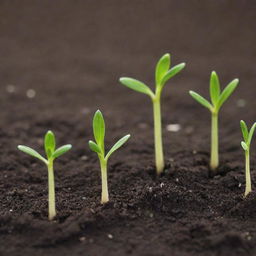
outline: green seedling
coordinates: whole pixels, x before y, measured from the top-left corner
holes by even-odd
[[[170,54],[166,54],[161,57],[156,66],[155,71],[155,93],[144,83],[133,78],[125,77],[120,78],[120,82],[124,85],[134,90],[147,95],[151,98],[153,104],[154,126],[154,131],[155,153],[155,158],[156,170],[158,175],[162,173],[165,165],[164,160],[163,145],[162,140],[161,107],[161,96],[163,88],[167,81],[181,71],[185,67],[185,63],[178,64],[170,69],[171,59]]]
[[[102,188],[101,203],[103,204],[108,202],[109,200],[108,184],[107,173],[107,165],[109,157],[127,141],[130,137],[130,135],[127,135],[122,138],[116,142],[106,155],[105,154],[105,147],[104,143],[105,133],[105,124],[104,119],[102,113],[98,110],[97,110],[94,116],[93,121],[93,130],[95,141],[96,142],[94,142],[90,140],[89,142],[89,146],[92,151],[96,153],[97,153],[100,162],[101,174]]]
[[[211,103],[197,93],[193,91],[189,91],[190,95],[198,102],[205,107],[210,110],[211,114],[211,154],[210,167],[212,171],[216,170],[219,165],[219,150],[218,127],[218,116],[220,109],[223,104],[229,97],[233,92],[237,86],[239,81],[238,79],[235,79],[230,82],[222,92],[220,90],[220,85],[218,76],[214,70],[211,74],[210,81],[210,93]]]
[[[55,197],[55,191],[54,172],[53,163],[55,159],[62,155],[71,149],[72,146],[70,144],[62,146],[57,149],[55,148],[56,146],[55,137],[53,133],[54,132],[48,131],[45,136],[44,141],[44,146],[47,159],[40,155],[38,152],[31,148],[26,146],[20,145],[18,147],[19,150],[40,160],[44,163],[45,163],[48,169],[48,216],[49,220],[51,220],[56,216]]]
[[[244,196],[245,198],[252,190],[251,185],[250,166],[250,146],[252,138],[253,135],[256,127],[256,123],[254,123],[249,132],[246,124],[242,119],[240,122],[240,125],[244,141],[241,142],[241,145],[245,152],[245,176],[246,184]]]

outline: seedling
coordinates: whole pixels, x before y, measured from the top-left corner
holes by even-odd
[[[134,90],[148,95],[151,99],[153,104],[154,126],[155,155],[156,170],[158,175],[162,173],[164,169],[164,159],[162,138],[161,109],[161,96],[163,88],[167,81],[181,71],[185,67],[185,63],[178,64],[170,69],[170,65],[171,61],[170,58],[170,54],[166,54],[161,57],[156,66],[155,71],[155,93],[144,83],[140,81],[128,77],[124,77],[120,78],[120,82],[124,85]]]
[[[49,220],[51,220],[56,216],[55,197],[55,190],[54,175],[54,171],[53,164],[54,160],[65,153],[70,150],[72,146],[70,144],[62,146],[57,149],[55,149],[56,146],[55,137],[52,131],[48,131],[45,136],[44,141],[44,146],[47,159],[40,155],[38,152],[31,148],[26,146],[20,145],[18,147],[19,150],[40,160],[44,163],[45,163],[48,169],[48,216]]]
[[[245,176],[246,184],[244,196],[245,198],[252,190],[251,185],[250,166],[250,146],[252,138],[253,135],[256,127],[256,123],[254,123],[249,132],[246,124],[242,119],[240,122],[240,125],[244,141],[241,142],[241,145],[245,152]]]
[[[91,141],[90,139],[89,144],[89,146],[92,151],[96,153],[97,153],[100,163],[101,172],[102,188],[101,203],[103,204],[108,202],[109,200],[108,186],[107,173],[107,163],[109,158],[112,154],[114,152],[122,146],[130,137],[130,135],[127,135],[120,139],[109,151],[105,156],[105,147],[104,143],[105,133],[105,124],[104,119],[102,113],[98,110],[97,110],[94,116],[93,121],[93,129],[94,137],[96,142]]]
[[[216,170],[219,165],[219,148],[218,143],[219,145],[218,138],[218,114],[222,105],[229,97],[233,92],[237,86],[239,81],[238,79],[235,79],[230,82],[222,92],[220,90],[220,85],[218,76],[214,70],[211,74],[210,81],[210,93],[211,103],[201,96],[195,92],[193,91],[189,91],[190,95],[198,102],[202,105],[210,110],[211,114],[211,150],[211,154],[210,167],[212,171]]]

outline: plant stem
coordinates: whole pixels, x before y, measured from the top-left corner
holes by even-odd
[[[53,164],[53,160],[51,159],[49,159],[48,166],[48,215],[49,220],[52,220],[56,215],[55,198],[55,188],[54,175]]]
[[[154,133],[155,155],[155,159],[157,174],[159,175],[163,172],[164,168],[164,157],[163,153],[162,134],[161,114],[161,113],[160,94],[159,97],[156,93],[156,97],[153,99],[153,103],[154,121]]]
[[[211,141],[211,156],[210,167],[213,172],[217,168],[219,164],[219,160],[218,137],[218,114],[216,113],[212,113],[212,119]]]
[[[107,162],[104,158],[100,157],[101,176],[102,182],[102,190],[101,203],[103,204],[108,202],[109,200],[108,186],[107,171]]]
[[[245,169],[245,173],[246,185],[244,197],[245,197],[252,191],[251,184],[250,168],[250,161],[249,154],[249,150],[246,150],[245,153],[245,160],[246,164]]]

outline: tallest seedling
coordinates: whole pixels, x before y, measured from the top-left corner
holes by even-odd
[[[211,103],[204,98],[198,94],[196,92],[192,91],[189,92],[192,97],[198,102],[202,105],[210,110],[211,114],[212,123],[211,132],[211,155],[210,166],[211,170],[215,171],[219,164],[219,157],[218,134],[218,117],[219,111],[224,102],[226,101],[233,92],[237,86],[239,81],[238,79],[235,79],[230,82],[222,92],[220,90],[220,86],[219,79],[215,71],[214,70],[211,74],[210,81],[210,93]]]
[[[142,82],[132,78],[124,77],[120,78],[120,82],[124,85],[134,90],[148,95],[151,99],[153,104],[154,124],[154,129],[155,151],[155,155],[156,169],[158,175],[162,173],[164,169],[164,159],[162,138],[161,115],[161,96],[163,88],[165,84],[170,78],[174,76],[178,73],[185,67],[185,63],[178,64],[170,69],[171,60],[170,59],[170,54],[166,54],[161,57],[156,66],[155,71],[155,92],[152,91],[147,85]]]

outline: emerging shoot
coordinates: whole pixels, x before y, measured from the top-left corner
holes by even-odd
[[[163,172],[165,164],[164,162],[163,145],[162,140],[161,107],[161,96],[163,88],[167,81],[181,71],[185,67],[185,63],[178,64],[170,69],[171,60],[170,54],[166,54],[161,57],[156,66],[155,71],[155,92],[152,91],[147,85],[140,81],[128,77],[124,77],[120,78],[120,82],[124,85],[132,89],[141,93],[147,94],[151,99],[153,104],[154,126],[154,131],[155,153],[155,157],[156,169],[158,176]]]
[[[105,124],[104,119],[102,113],[98,110],[95,114],[93,120],[93,130],[95,141],[96,142],[94,142],[90,140],[89,142],[89,146],[92,151],[96,153],[97,153],[100,163],[101,172],[102,188],[101,203],[103,204],[108,202],[109,200],[108,186],[107,175],[107,163],[109,158],[112,154],[114,152],[122,146],[130,137],[130,135],[127,135],[122,138],[116,142],[106,155],[105,154],[105,147],[104,143],[105,133]]]
[[[244,141],[241,142],[241,145],[245,152],[245,177],[246,183],[244,197],[246,197],[252,190],[251,185],[250,166],[250,146],[252,138],[253,135],[256,127],[256,123],[254,123],[249,132],[246,124],[242,119],[240,122],[240,125]]]
[[[54,171],[53,164],[54,160],[65,153],[70,150],[72,146],[70,144],[62,146],[57,149],[56,148],[55,137],[53,133],[54,132],[48,131],[45,136],[44,141],[44,146],[47,159],[40,155],[38,152],[31,148],[26,146],[20,145],[18,147],[19,150],[40,160],[44,163],[45,163],[48,169],[48,216],[49,220],[51,220],[56,216],[55,197]]]
[[[202,105],[210,110],[211,114],[211,118],[212,122],[211,127],[211,154],[210,167],[212,171],[216,170],[219,165],[219,161],[218,130],[218,114],[220,109],[223,104],[229,97],[233,92],[237,86],[239,81],[238,79],[235,79],[230,82],[222,92],[220,90],[220,85],[218,76],[214,70],[211,74],[210,81],[210,93],[211,103],[201,96],[195,92],[193,91],[189,91],[190,95],[198,102]]]

